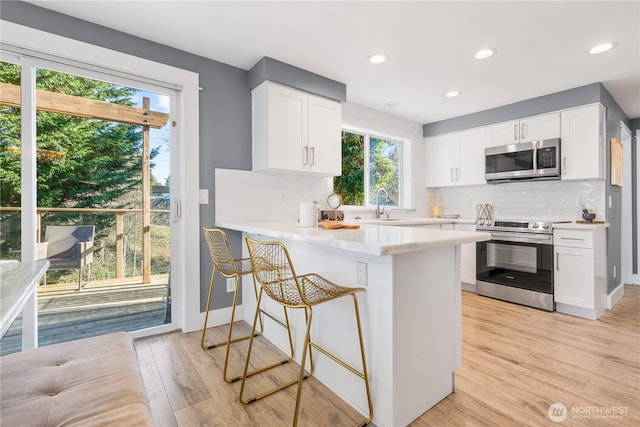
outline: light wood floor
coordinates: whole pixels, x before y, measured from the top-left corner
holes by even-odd
[[[456,372],[456,391],[414,422],[413,427],[436,426],[640,426],[640,287],[625,286],[625,295],[613,310],[608,311],[596,322],[557,313],[551,313],[494,300],[463,291],[463,367]],[[199,346],[199,333],[176,333],[136,340],[136,347],[156,426],[291,426],[295,396],[293,387],[248,405],[241,405],[237,398],[239,383],[227,384],[221,379],[225,348],[202,351]],[[313,378],[305,381],[299,426],[331,426],[354,425],[361,416]],[[293,377],[295,365],[286,365],[258,380],[260,386]],[[548,407],[559,402],[568,408],[567,418],[561,423],[553,423],[548,416]],[[229,365],[231,375],[240,371],[244,344],[235,344]],[[275,359],[277,354],[267,343],[261,342],[255,353]],[[224,327],[209,329],[212,339],[223,339]],[[607,416],[613,409],[622,415]]]

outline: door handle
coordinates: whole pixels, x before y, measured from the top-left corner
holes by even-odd
[[[303,165],[307,165],[308,164],[309,154],[309,147],[307,146],[306,145],[303,149]]]
[[[179,218],[180,216],[181,218],[181,205],[178,199],[177,198],[173,198],[173,208],[174,206],[173,213],[173,222],[177,222]]]
[[[525,138],[525,123],[522,123],[521,126],[521,133],[520,131],[521,140],[524,140]]]
[[[559,271],[559,257],[560,253],[558,251],[556,254],[556,270]]]
[[[514,140],[518,141],[518,124],[514,124]]]
[[[562,162],[562,168],[561,173],[562,175],[566,175],[566,167],[567,157],[563,157]]]
[[[310,149],[310,164],[312,167],[315,163],[315,147],[312,146]]]
[[[450,171],[450,181],[453,182],[454,182],[454,168],[451,168]]]
[[[460,181],[460,169],[458,168],[456,168],[456,181]]]

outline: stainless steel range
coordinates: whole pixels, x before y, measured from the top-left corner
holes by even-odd
[[[476,290],[478,294],[551,311],[555,311],[553,276],[553,226],[552,222],[536,221],[506,221],[479,219],[476,225],[476,230],[490,232],[492,237],[489,241],[476,243]]]

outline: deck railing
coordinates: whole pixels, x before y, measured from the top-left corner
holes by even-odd
[[[109,214],[115,215],[115,226],[116,230],[115,235],[116,255],[115,257],[116,263],[115,267],[116,279],[124,278],[124,214],[143,214],[143,209],[88,208],[53,208],[37,207],[36,225],[37,231],[36,235],[39,243],[42,233],[42,213],[48,213]],[[150,257],[142,256],[142,271],[143,283],[150,283]],[[141,226],[141,231],[143,238],[143,242],[149,241],[150,228]],[[0,212],[21,212],[21,207],[0,207]],[[161,209],[150,209],[150,214],[169,214],[171,210]],[[143,251],[150,251],[150,248],[145,248],[143,243]]]

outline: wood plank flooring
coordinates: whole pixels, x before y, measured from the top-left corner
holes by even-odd
[[[613,310],[607,311],[597,322],[557,313],[551,313],[486,298],[463,291],[463,367],[456,372],[456,391],[412,423],[411,427],[442,426],[640,426],[640,286],[625,286],[625,295]],[[136,347],[156,426],[291,426],[295,399],[295,386],[248,405],[238,403],[239,383],[227,384],[222,380],[225,347],[204,351],[199,348],[200,333],[174,333],[136,340]],[[314,379],[310,378],[304,385],[299,426],[333,426],[354,425],[362,416]],[[253,377],[252,387],[260,388],[295,377],[297,365],[287,364],[266,375]],[[278,359],[279,352],[260,338],[256,348],[256,365]],[[230,375],[240,372],[247,342],[232,346],[229,364]],[[559,424],[548,417],[549,406],[559,402],[567,408],[566,419]],[[208,341],[224,339],[226,327],[209,329]],[[246,332],[247,324],[238,322],[238,333]]]

